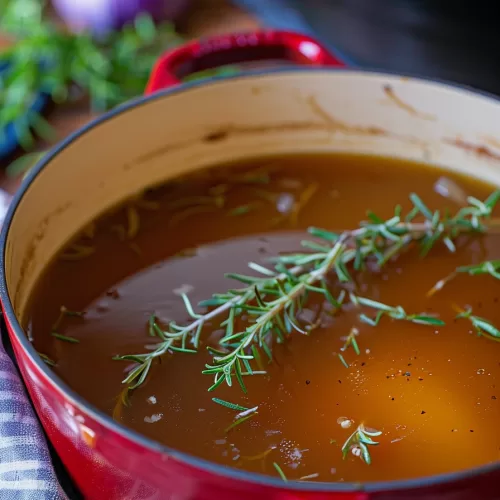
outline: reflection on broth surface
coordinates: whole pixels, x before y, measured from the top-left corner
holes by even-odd
[[[354,257],[322,281],[308,282],[307,296],[295,293],[306,273],[315,272],[305,260],[298,281],[284,279],[280,289],[267,286],[243,309],[235,309],[234,330],[226,332],[227,313],[204,320],[197,353],[170,352],[154,359],[143,383],[127,394],[124,377],[139,381],[142,358],[114,361],[117,355],[153,353],[172,320],[183,326],[192,323],[182,297],[187,295],[197,314],[207,314],[226,300],[220,298],[207,308],[196,304],[218,293],[249,286],[224,275],[229,272],[262,277],[265,271],[249,262],[273,269],[272,257],[303,253],[332,255],[336,235],[306,232],[310,226],[338,232],[357,229],[369,210],[384,220],[392,218],[399,203],[404,217],[416,203],[421,212],[410,222],[436,234],[437,221],[425,223],[419,199],[409,200],[410,193],[417,193],[431,211],[440,210],[440,218],[463,209],[463,192],[484,201],[495,189],[433,168],[385,158],[340,155],[285,157],[207,171],[148,192],[96,222],[50,266],[39,285],[26,323],[35,345],[64,381],[90,402],[129,427],[168,446],[228,466],[295,480],[330,481],[367,481],[400,479],[455,471],[499,460],[500,350],[495,325],[500,326],[500,283],[490,274],[453,273],[456,268],[500,258],[500,235],[495,218],[483,235],[451,235],[456,251],[451,252],[440,237],[423,257],[414,232],[403,234],[394,228],[382,248],[380,238],[371,240],[388,262],[380,267],[375,257],[355,259],[356,240],[365,254],[370,241],[351,238],[336,244]],[[238,364],[247,392],[242,391],[232,364],[231,388],[224,380],[210,393],[216,373],[201,374],[216,356],[226,357],[249,336],[240,334],[272,306],[280,318],[258,348],[242,350]],[[185,341],[172,344],[175,349],[194,350],[194,328]],[[451,278],[444,286],[432,287],[446,276]],[[478,269],[495,273],[495,263]],[[469,317],[457,318],[458,312],[470,309]],[[281,307],[296,298],[294,310]],[[305,239],[316,243],[305,248],[300,244]],[[374,226],[383,222],[372,216]]]

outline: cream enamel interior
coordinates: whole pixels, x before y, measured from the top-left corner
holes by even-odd
[[[494,99],[449,86],[413,79],[351,71],[287,71],[219,81],[156,97],[123,110],[79,135],[51,158],[26,191],[17,206],[7,235],[5,261],[7,289],[17,316],[22,319],[30,295],[45,266],[69,239],[99,214],[142,189],[196,169],[251,157],[290,153],[348,151],[385,155],[421,160],[472,175],[500,185],[500,160],[471,152],[450,143],[457,138],[472,144],[484,144],[500,155],[500,103]],[[383,88],[391,85],[395,100]]]

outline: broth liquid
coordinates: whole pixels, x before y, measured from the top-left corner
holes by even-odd
[[[55,260],[40,283],[26,325],[38,351],[54,359],[57,374],[87,400],[131,428],[170,447],[223,465],[276,476],[275,462],[291,481],[303,478],[326,482],[391,480],[439,474],[479,466],[500,459],[500,345],[475,334],[469,321],[456,319],[452,304],[473,307],[475,313],[500,327],[500,283],[490,276],[459,276],[430,299],[425,294],[438,281],[460,266],[500,257],[500,236],[490,234],[462,241],[453,255],[440,243],[424,259],[411,249],[379,271],[372,269],[356,274],[360,295],[395,306],[402,305],[408,313],[436,313],[447,323],[443,328],[383,319],[376,328],[358,321],[358,311],[350,306],[338,315],[320,314],[321,300],[311,298],[300,319],[321,324],[308,336],[293,331],[288,342],[273,346],[274,362],[264,365],[268,375],[245,376],[246,396],[235,382],[230,389],[225,383],[208,393],[214,378],[200,373],[212,360],[204,347],[217,344],[223,333],[216,318],[204,330],[198,354],[175,353],[154,364],[146,383],[132,394],[129,407],[115,408],[130,363],[111,360],[114,355],[145,352],[156,340],[148,335],[147,322],[152,313],[164,324],[174,320],[183,325],[189,319],[179,293],[187,292],[193,304],[239,285],[223,276],[228,272],[248,274],[248,261],[268,265],[266,259],[284,252],[301,250],[300,241],[311,237],[305,232],[309,225],[334,230],[356,228],[369,209],[384,219],[390,217],[399,203],[405,212],[412,208],[407,195],[417,192],[432,210],[448,207],[453,213],[460,207],[434,191],[435,180],[444,175],[461,185],[468,194],[483,199],[494,189],[439,170],[387,158],[340,156],[289,156],[210,171],[155,190],[145,196],[149,202],[135,206],[140,219],[137,235],[127,239],[127,208],[98,220],[95,236],[82,238],[95,252],[76,261]],[[378,446],[370,446],[371,466],[350,453],[343,461],[341,446],[360,423],[382,431]],[[226,432],[238,413],[213,402],[214,397],[259,410],[255,416]],[[50,335],[62,304],[70,310],[85,311],[84,318],[64,317],[57,331],[80,340],[78,344],[67,343]],[[359,357],[351,349],[340,351],[352,326],[358,327]],[[296,215],[290,214],[291,203],[303,197],[303,206]],[[220,196],[221,203],[205,207],[206,198]],[[350,366],[346,369],[337,356],[341,352]],[[340,425],[347,418],[353,426]]]

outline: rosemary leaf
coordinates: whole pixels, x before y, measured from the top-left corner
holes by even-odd
[[[52,332],[51,335],[55,338],[62,341],[75,344],[80,343],[80,340],[73,337],[60,334],[56,332]]]
[[[39,355],[44,362],[48,365],[52,367],[56,366],[57,363],[48,356],[45,354],[38,352]]]
[[[350,366],[346,361],[342,354],[338,354],[338,357],[343,365],[347,368],[350,368]]]
[[[278,473],[280,477],[284,482],[288,482],[288,480],[286,476],[281,468],[278,463],[274,462],[273,461],[273,466]]]
[[[253,413],[237,419],[224,430],[225,433],[227,433],[231,430],[248,420],[254,417],[254,416],[258,413],[254,412]]]
[[[217,398],[212,398],[212,401],[216,403],[232,410],[240,411],[244,412],[249,410],[249,408],[244,407],[240,405],[233,403]]]
[[[500,342],[500,330],[496,327],[488,320],[484,318],[479,317],[472,314],[472,309],[466,309],[468,310],[463,310],[455,317],[458,319],[468,319],[472,324],[479,336],[483,336],[491,340],[495,341]]]
[[[382,435],[381,431],[366,429],[364,425],[360,424],[354,432],[349,437],[342,446],[342,451],[343,459],[345,460],[348,454],[353,448],[358,447],[362,458],[365,463],[369,465],[371,464],[371,457],[369,451],[368,446],[378,445],[379,444],[370,438]]]

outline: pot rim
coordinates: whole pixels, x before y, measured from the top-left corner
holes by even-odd
[[[370,68],[287,67],[247,71],[240,74],[188,82],[147,95],[135,98],[95,118],[69,135],[48,152],[31,170],[14,196],[7,212],[0,235],[0,301],[6,322],[9,326],[32,363],[39,369],[48,382],[63,395],[66,400],[103,426],[144,448],[167,455],[181,463],[198,470],[224,478],[280,489],[301,492],[345,493],[350,492],[376,492],[418,489],[469,479],[500,469],[500,460],[474,468],[448,473],[409,479],[360,483],[338,483],[333,482],[315,483],[292,481],[285,483],[280,479],[256,473],[242,471],[215,463],[171,448],[145,436],[117,422],[110,416],[97,408],[81,396],[62,380],[40,357],[26,335],[15,314],[7,289],[5,270],[5,253],[8,234],[18,205],[38,175],[50,162],[73,142],[91,130],[123,113],[129,112],[149,102],[206,85],[216,85],[224,81],[271,75],[302,72],[327,73],[337,72],[373,75],[406,78],[466,92],[485,97],[500,104],[500,97],[483,90],[477,90],[467,85],[459,84],[440,79]]]

